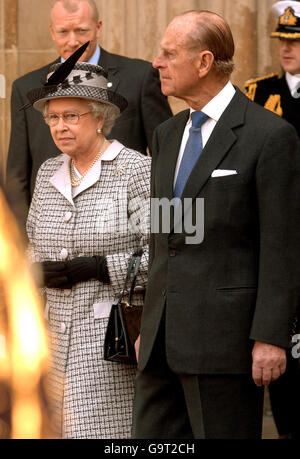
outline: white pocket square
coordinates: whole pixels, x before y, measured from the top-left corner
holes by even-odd
[[[218,177],[232,175],[238,174],[236,170],[229,170],[217,169],[212,172],[211,177]]]

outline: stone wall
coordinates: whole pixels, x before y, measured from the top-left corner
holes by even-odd
[[[159,49],[159,44],[167,24],[176,14],[191,9],[207,9],[223,15],[231,25],[236,45],[236,69],[232,78],[233,83],[241,87],[248,78],[280,70],[276,51],[276,40],[270,40],[269,35],[276,23],[269,10],[275,0],[112,0],[96,0],[103,23],[103,28],[100,43],[108,51],[152,61]],[[49,16],[52,0],[0,0],[0,75],[4,75],[6,82],[4,89],[0,79],[0,166],[4,167],[7,153],[10,125],[9,101],[12,81],[18,77],[53,60],[57,57],[49,32]],[[186,106],[177,99],[171,98],[170,102],[175,113]]]

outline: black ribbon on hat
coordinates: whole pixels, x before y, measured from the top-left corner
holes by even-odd
[[[50,93],[54,90],[56,90],[57,86],[65,81],[68,76],[73,69],[76,63],[85,51],[90,43],[90,41],[88,41],[72,54],[66,61],[62,63],[56,71],[50,76],[48,80],[43,86],[44,92],[47,88],[49,89],[48,93]],[[33,104],[31,103],[27,103],[18,110],[28,109]]]

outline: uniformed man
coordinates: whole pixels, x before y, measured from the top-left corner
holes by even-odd
[[[284,73],[281,75],[274,73],[263,77],[250,80],[246,82],[245,87],[249,98],[284,118],[289,122],[294,125],[300,138],[300,1],[291,1],[287,0],[275,3],[272,7],[273,13],[279,18],[277,27],[275,31],[271,33],[271,38],[279,38],[278,45],[280,62]]]
[[[276,2],[272,7],[272,11],[278,18],[277,30],[271,33],[271,37],[278,38],[278,47],[281,66],[283,70],[282,76],[274,73],[270,75],[250,80],[245,85],[248,97],[268,109],[284,118],[295,127],[300,138],[300,1],[287,1]],[[300,439],[300,373],[299,360],[293,358],[289,351],[287,357],[287,370],[278,380],[271,383],[269,387],[270,398],[274,419],[280,438],[285,439],[289,438]]]

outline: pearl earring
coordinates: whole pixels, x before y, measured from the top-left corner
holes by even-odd
[[[97,131],[98,134],[102,134],[102,129],[100,128],[98,128]]]

